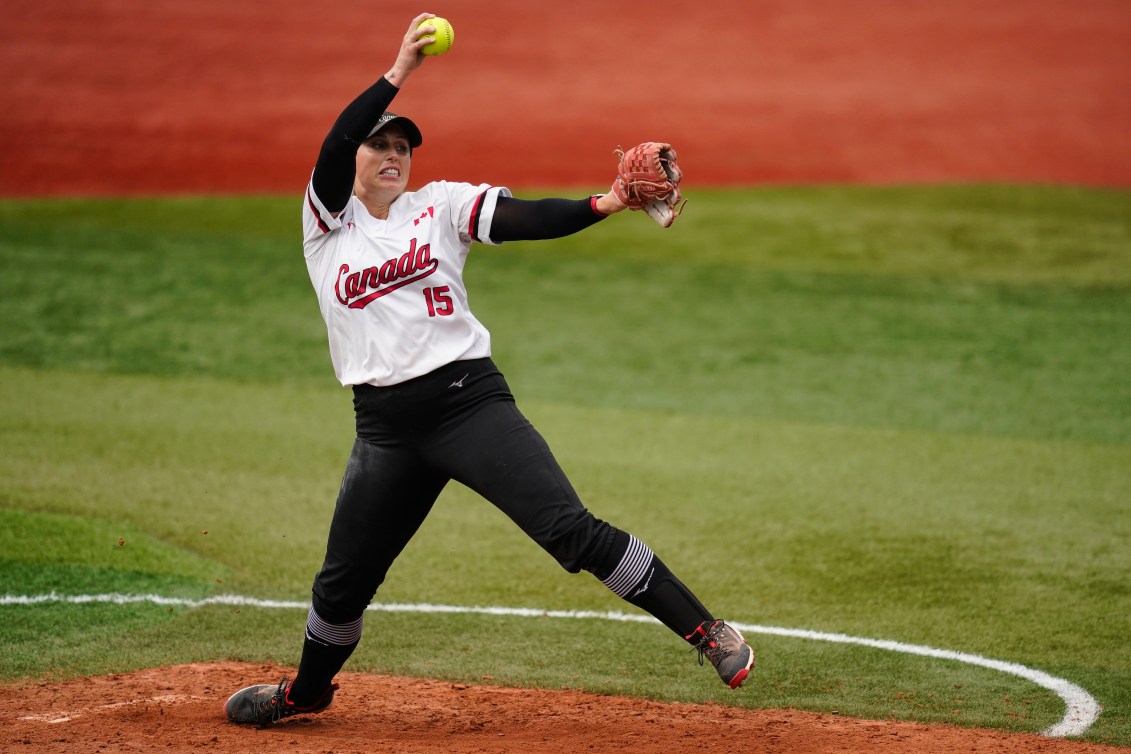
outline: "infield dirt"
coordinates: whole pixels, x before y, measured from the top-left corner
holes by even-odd
[[[445,752],[452,754],[519,752],[574,754],[581,752],[654,752],[658,754],[747,751],[780,754],[923,754],[927,752],[961,752],[965,754],[1114,754],[1127,749],[1026,735],[887,721],[867,721],[788,710],[747,710],[718,705],[667,704],[565,690],[556,691],[507,688],[346,672],[339,674],[340,689],[331,708],[315,716],[290,718],[268,729],[229,724],[222,709],[227,696],[242,686],[281,677],[286,669],[267,665],[214,663],[185,665],[55,683],[37,682],[0,686],[0,750],[25,753],[209,751],[221,754],[270,751],[297,754],[333,754]]]

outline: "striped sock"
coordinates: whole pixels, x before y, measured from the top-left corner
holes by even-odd
[[[331,624],[322,619],[313,608],[309,611],[305,635],[307,639],[314,640],[326,645],[346,646],[355,645],[359,642],[362,634],[364,614],[352,622],[344,624]]]
[[[597,571],[598,577],[607,588],[628,602],[650,613],[671,630],[684,639],[704,621],[713,619],[711,615],[697,598],[667,567],[649,547],[627,532],[616,530],[610,552],[606,554],[606,563],[617,562],[611,571]],[[617,561],[617,551],[624,548]]]
[[[628,542],[627,547],[621,559],[610,575],[601,582],[617,596],[627,599],[647,589],[653,569],[654,554],[648,546],[638,540],[635,536],[627,534]]]
[[[289,700],[297,706],[306,707],[313,705],[322,698],[335,676],[355,649],[362,635],[363,616],[344,624],[332,624],[322,619],[312,607],[309,613],[301,658],[296,676],[290,688]]]

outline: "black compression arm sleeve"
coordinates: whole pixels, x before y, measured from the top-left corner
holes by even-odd
[[[355,159],[357,150],[381,115],[388,107],[399,90],[382,77],[372,86],[360,95],[343,110],[323,142],[314,170],[312,180],[315,193],[329,212],[338,212],[344,208],[352,192],[355,172]]]
[[[558,238],[575,233],[594,224],[605,217],[593,209],[590,199],[578,200],[552,198],[537,200],[526,200],[499,196],[491,226],[491,239],[496,242]]]

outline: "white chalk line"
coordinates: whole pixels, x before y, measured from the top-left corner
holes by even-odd
[[[1057,738],[1083,735],[1097,719],[1102,709],[1097,700],[1083,688],[1067,680],[1021,664],[987,658],[979,655],[918,645],[839,634],[727,621],[743,633],[769,635],[862,646],[881,650],[958,662],[981,667],[1022,678],[1056,694],[1065,703],[1065,713],[1060,721],[1042,731],[1042,735]],[[196,608],[212,605],[241,606],[271,609],[309,609],[309,602],[270,600],[231,594],[216,595],[203,599],[124,594],[62,595],[53,593],[36,595],[0,595],[0,606],[32,605],[59,602],[72,604],[103,603],[121,604],[148,603],[162,606]],[[562,619],[591,619],[623,622],[658,623],[654,617],[616,612],[548,610],[491,606],[477,607],[429,604],[380,603],[369,606],[368,611],[400,613],[468,614],[513,617],[544,617]]]

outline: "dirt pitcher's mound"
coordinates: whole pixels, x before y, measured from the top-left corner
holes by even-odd
[[[231,725],[223,717],[223,702],[237,688],[283,675],[282,667],[235,663],[185,665],[55,683],[25,682],[0,686],[0,750],[30,754],[42,752],[280,752],[348,754],[354,752],[641,752],[699,752],[704,751],[909,753],[936,752],[1079,754],[1126,751],[1116,748],[1033,736],[905,723],[865,721],[786,710],[745,710],[716,705],[668,704],[576,692],[505,688],[345,672],[338,677],[342,687],[331,709],[317,716],[292,718],[268,729]]]

